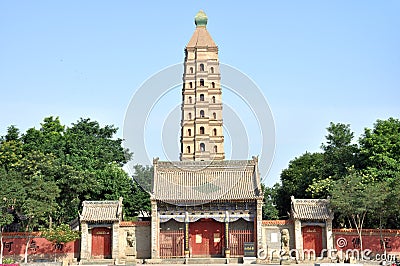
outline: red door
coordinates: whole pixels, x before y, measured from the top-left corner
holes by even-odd
[[[305,250],[309,250],[309,252],[315,252],[316,257],[322,255],[320,254],[322,250],[322,228],[318,226],[307,226],[302,228],[303,242],[303,249]],[[305,254],[306,257],[309,254]]]
[[[212,256],[222,256],[222,250],[224,234],[224,230],[223,223],[217,222],[212,219],[202,219],[198,221],[190,224],[189,223],[190,242],[191,254],[194,256],[205,256],[203,257]]]
[[[108,228],[95,228],[93,229],[92,230],[92,254],[93,258],[111,258],[111,230]]]

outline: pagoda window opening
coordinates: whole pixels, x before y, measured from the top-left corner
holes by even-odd
[[[215,103],[216,101],[216,97],[214,95],[212,98],[212,103]]]
[[[188,119],[191,120],[192,118],[192,114],[190,113],[188,113]]]
[[[213,130],[213,136],[216,136],[217,134],[217,129],[215,127]]]
[[[188,136],[191,136],[191,129],[188,129]]]
[[[204,134],[205,130],[204,127],[200,127],[200,134]]]
[[[211,84],[213,89],[214,87],[215,89],[215,82],[213,82]]]
[[[200,79],[200,86],[204,86],[204,79]]]
[[[193,74],[193,67],[190,67],[190,73]]]
[[[192,97],[190,95],[188,98],[188,101],[191,105],[192,101]]]
[[[204,94],[200,94],[200,101],[204,101]]]
[[[205,152],[205,144],[204,143],[200,143],[200,150],[201,152]]]
[[[214,149],[214,153],[217,153],[217,146],[215,144]]]
[[[204,71],[204,64],[200,64],[200,71]]]
[[[200,117],[202,118],[206,117],[205,116],[204,110],[200,110]]]
[[[190,146],[187,146],[186,150],[188,154],[189,153],[191,152]]]
[[[214,73],[214,68],[212,66],[210,69],[211,74],[212,73]]]
[[[189,82],[189,88],[193,88],[193,83],[191,82]]]
[[[217,119],[216,114],[214,111],[213,115],[213,119]]]

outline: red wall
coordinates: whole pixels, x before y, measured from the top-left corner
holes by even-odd
[[[53,244],[44,238],[40,237],[40,233],[32,233],[31,238],[29,242],[28,253],[28,259],[35,259],[52,257],[55,253],[58,257],[67,258],[77,258],[79,255],[80,244],[79,240],[61,245],[56,248]],[[14,257],[15,259],[19,259],[16,257],[23,257],[25,253],[26,242],[27,240],[28,234],[24,233],[3,233],[4,257]]]
[[[336,249],[345,251],[349,249],[360,249],[360,243],[358,235],[356,229],[333,229],[334,240],[334,244]],[[369,249],[376,253],[383,253],[384,251],[383,246],[381,242],[381,231],[378,229],[364,229],[362,232],[362,239],[363,249]],[[383,241],[386,242],[386,251],[389,253],[400,253],[400,230],[390,230],[386,229],[382,231]]]

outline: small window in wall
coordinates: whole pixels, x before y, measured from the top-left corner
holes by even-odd
[[[188,119],[191,120],[192,118],[192,114],[190,113],[188,113]]]
[[[188,101],[191,105],[192,101],[192,97],[190,95],[188,98]]]
[[[217,129],[215,127],[213,130],[213,136],[216,136],[217,134]]]
[[[204,71],[204,64],[200,64],[200,71]]]
[[[214,68],[212,66],[210,69],[211,74],[212,73],[214,73]]]
[[[200,110],[200,117],[203,118],[204,118],[205,114],[204,115],[204,110]]]
[[[200,79],[200,86],[204,86],[204,79]]]
[[[200,143],[200,151],[203,152],[205,151],[205,144],[204,143]]]
[[[215,89],[215,82],[213,82],[211,84],[213,89],[214,87]]]
[[[189,88],[193,88],[193,83],[191,82],[189,82]]]
[[[204,127],[200,127],[200,134],[204,134],[205,130]]]
[[[216,152],[217,154],[217,146],[215,145],[213,149],[215,154]]]
[[[212,103],[215,103],[216,101],[216,99],[214,95],[212,98]]]
[[[191,153],[191,149],[190,146],[187,146],[186,151],[187,153]]]
[[[200,101],[204,101],[204,94],[200,94]]]
[[[190,67],[190,73],[193,73],[193,67]]]
[[[216,113],[214,111],[213,115],[213,119],[216,119]]]
[[[191,129],[188,129],[188,136],[191,136]]]

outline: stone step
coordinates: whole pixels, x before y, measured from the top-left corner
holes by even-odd
[[[83,265],[113,265],[115,264],[115,260],[113,259],[90,259],[92,260],[82,261],[78,264]]]
[[[243,258],[228,258],[230,259],[224,258],[189,258],[187,262],[187,264],[204,264],[202,265],[209,264],[228,264],[226,263],[232,264],[236,264],[243,263]]]

